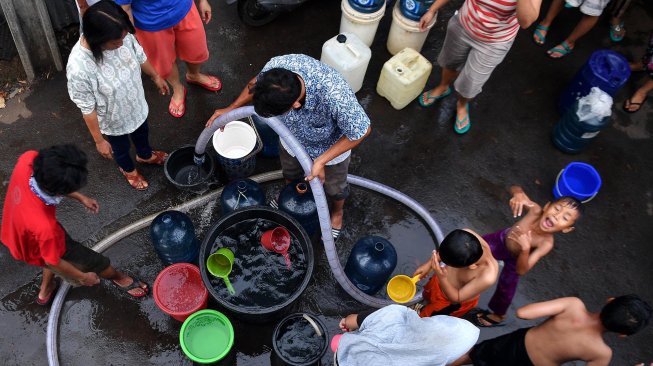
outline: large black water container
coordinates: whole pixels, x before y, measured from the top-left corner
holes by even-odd
[[[272,339],[273,352],[271,354],[271,362],[272,366],[308,366],[319,365],[322,357],[327,351],[329,339],[325,324],[315,315],[304,313],[294,313],[281,320],[275,327]]]
[[[237,209],[253,206],[265,205],[265,193],[258,183],[250,179],[239,179],[231,182],[223,189],[220,200],[222,211],[225,215]]]
[[[199,256],[199,264],[203,280],[211,296],[226,312],[235,317],[248,322],[267,322],[282,316],[286,311],[300,296],[308,285],[314,268],[314,257],[312,244],[308,235],[299,223],[286,213],[264,206],[255,206],[237,210],[223,217],[211,227],[201,245]],[[232,297],[224,287],[224,280],[213,277],[207,270],[206,263],[208,256],[221,247],[226,247],[234,251],[234,266],[229,278],[236,292]],[[284,226],[291,235],[292,244],[288,252],[292,261],[292,268],[288,269],[282,256],[273,252],[268,252],[258,243],[263,232],[277,226]],[[264,292],[281,285],[285,286],[282,291]]]
[[[300,223],[309,235],[313,235],[317,230],[319,226],[319,219],[317,209],[312,190],[309,184],[302,179],[298,179],[291,182],[283,188],[279,196],[278,206],[280,210],[290,215]]]
[[[387,240],[378,236],[366,236],[357,241],[352,250],[345,267],[345,273],[353,284],[362,291],[369,295],[374,295],[380,290],[389,279],[397,264],[397,254],[393,245]]]

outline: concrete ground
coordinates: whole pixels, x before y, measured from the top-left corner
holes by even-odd
[[[531,40],[530,31],[521,31],[511,51],[471,106],[472,130],[461,137],[452,132],[454,97],[426,110],[414,102],[398,112],[374,90],[383,64],[390,56],[385,47],[392,16],[387,10],[372,47],[373,54],[359,99],[373,121],[373,134],[355,151],[351,172],[401,190],[421,202],[446,231],[466,226],[484,234],[511,225],[507,187],[519,183],[537,203],[549,201],[556,174],[571,161],[586,161],[597,168],[604,184],[574,232],[557,237],[555,250],[522,279],[514,306],[566,296],[579,296],[591,310],[599,310],[608,297],[635,292],[653,303],[653,256],[651,220],[653,215],[652,130],[653,107],[649,101],[637,114],[624,114],[619,106],[645,79],[636,74],[616,96],[612,122],[583,153],[574,156],[561,153],[550,143],[551,130],[559,118],[555,103],[569,81],[594,50],[611,47],[632,59],[641,56],[653,17],[652,8],[637,0],[625,19],[628,33],[621,45],[610,44],[605,21],[592,30],[571,55],[561,60],[551,60]],[[110,233],[138,219],[196,197],[191,193],[178,191],[158,168],[142,167],[151,187],[145,192],[137,192],[128,186],[113,162],[100,158],[77,109],[68,99],[64,72],[33,85],[31,93],[10,100],[6,109],[0,110],[0,196],[3,201],[15,159],[24,151],[73,141],[89,154],[89,185],[82,191],[98,200],[102,208],[98,215],[88,214],[75,202],[66,202],[58,208],[58,218],[75,239],[91,246]],[[185,117],[178,121],[167,114],[168,98],[157,95],[149,79],[144,81],[150,109],[151,139],[155,147],[170,151],[187,144],[193,144],[214,109],[228,104],[271,56],[301,52],[319,58],[323,42],[338,33],[340,10],[337,1],[313,1],[261,28],[247,28],[238,19],[235,6],[228,6],[222,1],[211,1],[215,19],[206,27],[211,57],[204,70],[221,76],[225,89],[215,94],[190,86]],[[162,313],[151,299],[131,300],[104,283],[101,287],[73,289],[66,299],[60,324],[60,361],[67,365],[189,364],[176,341],[180,324]],[[4,246],[0,246],[0,325],[0,357],[6,365],[46,365],[45,336],[48,310],[35,305],[40,270],[14,261]],[[385,198],[355,188],[346,212],[344,237],[339,243],[339,255],[344,262],[353,243],[363,235],[376,234],[389,238],[400,250],[400,270],[409,274],[434,246],[432,238],[412,213]],[[363,308],[336,286],[318,242],[314,278],[296,309],[319,314],[334,335],[340,317]],[[154,255],[147,230],[142,230],[115,245],[107,252],[115,265],[152,283],[162,265]],[[266,365],[270,362],[272,324],[254,325],[235,321],[236,345],[225,364]],[[605,338],[614,350],[613,365],[630,365],[653,362],[652,326],[625,340],[609,334]],[[462,2],[457,0],[444,8],[421,53],[430,60],[436,60],[444,38],[447,20]],[[579,15],[570,9],[561,14],[550,33],[547,46],[552,47],[570,31]],[[215,203],[191,211],[200,240],[219,215]],[[506,327],[481,330],[483,340],[531,323],[514,319],[514,307]],[[257,172],[279,169],[275,159],[258,159]],[[427,87],[437,84],[440,69],[435,65]],[[269,197],[281,186],[278,182],[266,185]],[[326,364],[332,355],[330,350],[323,359]]]

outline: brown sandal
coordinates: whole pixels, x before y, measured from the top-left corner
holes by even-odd
[[[137,156],[136,157],[136,161],[140,163],[150,164],[157,165],[164,165],[165,162],[168,157],[168,154],[162,151],[152,151],[152,156],[148,159],[143,159]]]
[[[148,183],[142,175],[136,170],[131,173],[126,172],[119,167],[119,170],[133,188],[140,191],[146,190],[149,186]]]

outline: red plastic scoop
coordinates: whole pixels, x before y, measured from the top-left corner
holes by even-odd
[[[283,227],[279,226],[271,230],[265,231],[261,237],[261,243],[264,248],[282,255],[286,262],[287,268],[290,269],[291,267],[291,262],[289,257],[288,250],[290,246],[291,240],[290,233]]]

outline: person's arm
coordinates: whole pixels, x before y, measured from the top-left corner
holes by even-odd
[[[426,277],[430,274],[433,269],[433,262],[438,260],[437,259],[437,252],[434,250],[432,255],[430,259],[423,264],[418,267],[415,271],[413,275],[413,277],[419,275],[421,280],[422,279]]]
[[[518,22],[522,29],[526,29],[532,25],[538,18],[542,0],[518,0],[516,10],[516,14]]]
[[[149,62],[150,61],[146,60],[141,65],[141,69],[145,74],[149,76],[155,84],[161,95],[167,95],[169,92],[169,87],[166,81],[158,74],[154,68]]]
[[[65,260],[61,259],[58,264],[47,264],[57,272],[60,273],[66,277],[71,278],[77,280],[81,284],[85,286],[92,286],[98,284],[100,280],[97,274],[93,272],[83,272],[78,269],[70,263]]]
[[[433,18],[440,8],[449,2],[449,0],[436,0],[429,8],[427,12],[421,17],[419,24],[420,31],[425,32],[429,24],[431,24]]]
[[[575,297],[565,297],[548,301],[530,304],[517,309],[516,313],[517,317],[527,320],[531,320],[544,317],[554,316],[560,314],[571,307],[580,306],[584,306],[581,300]]]
[[[510,188],[511,198],[509,202],[514,217],[521,216],[525,207],[528,212],[527,214],[536,215],[541,212],[541,208],[538,204],[534,202],[528,197],[520,186],[515,185]]]
[[[72,198],[78,201],[84,206],[91,212],[97,214],[99,211],[99,205],[96,200],[85,195],[79,192],[74,192],[67,195],[70,198]]]
[[[89,6],[86,0],[76,0],[79,9],[80,15],[82,18],[85,12],[88,8]]]
[[[97,151],[101,154],[100,155],[107,159],[112,159],[112,150],[111,146],[104,138],[100,130],[98,117],[96,111],[94,111],[89,114],[83,114],[83,118],[92,137],[95,143]]]
[[[322,183],[325,181],[325,173],[324,169],[327,163],[343,153],[356,147],[371,133],[371,126],[369,126],[364,135],[360,138],[355,140],[351,140],[347,137],[343,135],[337,142],[314,160],[310,175],[305,178],[306,182],[318,177]]]
[[[450,281],[448,271],[446,267],[441,267],[438,265],[433,268],[436,276],[438,277],[440,288],[447,299],[453,303],[461,303],[471,299],[478,295],[492,285],[496,279],[495,277],[486,275],[484,274],[477,276],[460,288],[456,288]],[[438,253],[437,258],[438,264],[440,260]]]
[[[125,5],[121,5],[121,6],[126,13],[127,13],[132,24],[134,24],[133,14],[132,13],[131,4],[123,4]]]
[[[243,106],[252,102],[253,98],[252,89],[256,83],[256,77],[253,77],[248,83],[237,98],[228,106],[224,108],[220,109],[216,109],[212,116],[208,120],[205,127],[207,128],[211,126],[215,119],[228,112],[232,110]]]
[[[201,18],[204,23],[204,24],[208,24],[210,22],[212,15],[212,10],[210,5],[207,0],[198,0],[197,6]]]

